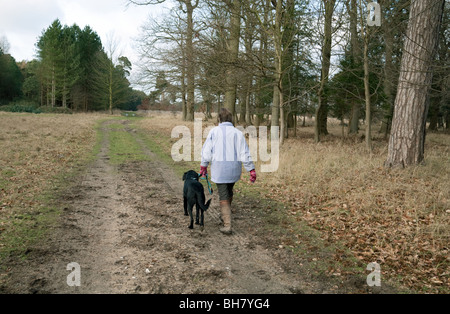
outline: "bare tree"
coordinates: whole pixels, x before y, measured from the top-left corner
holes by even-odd
[[[4,54],[9,54],[10,44],[6,36],[5,37],[4,35],[0,37],[0,51]]]
[[[119,58],[122,54],[122,51],[119,51],[119,41],[115,37],[113,31],[107,35],[106,51],[105,51],[108,57],[109,61],[107,65],[108,73],[108,78],[105,83],[107,84],[109,109],[111,116],[113,113],[113,107],[114,85],[114,70],[116,65],[118,64]]]
[[[184,45],[185,52],[184,52],[186,72],[185,71],[186,83],[186,92],[187,96],[186,103],[186,110],[182,112],[187,115],[182,117],[185,120],[190,121],[194,121],[195,97],[195,65],[194,46],[193,42],[195,30],[194,29],[194,22],[193,18],[194,10],[199,6],[199,0],[177,0],[186,15],[186,31]],[[139,5],[151,5],[164,3],[166,0],[153,0],[143,1],[128,0],[130,4]]]

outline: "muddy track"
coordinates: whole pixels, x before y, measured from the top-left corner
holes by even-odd
[[[21,262],[11,271],[5,293],[156,293],[253,293],[257,294],[282,293],[333,293],[335,287],[331,282],[314,279],[310,273],[300,266],[302,261],[286,250],[280,249],[273,243],[271,235],[262,235],[262,221],[254,215],[254,206],[240,202],[233,204],[240,210],[233,217],[234,236],[224,236],[219,231],[219,207],[216,192],[213,198],[212,205],[205,215],[205,227],[202,231],[197,225],[193,231],[188,229],[188,219],[183,214],[182,190],[184,182],[166,165],[136,136],[137,141],[145,153],[150,157],[150,161],[132,162],[116,166],[109,162],[109,144],[110,122],[105,122],[102,126],[103,139],[98,157],[86,169],[77,182],[61,196],[60,204],[64,210],[60,223],[46,243],[28,250],[26,260]],[[73,287],[67,286],[67,264],[77,262],[81,268],[81,285]],[[125,132],[136,133],[127,126]]]

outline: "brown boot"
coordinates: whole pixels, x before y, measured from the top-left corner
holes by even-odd
[[[231,200],[230,198],[229,202],[231,209],[231,213],[234,214],[236,213],[236,211],[235,207],[232,206],[233,197],[231,197]],[[220,218],[220,224],[222,225],[224,224],[224,220],[223,220],[222,216],[218,217]]]
[[[220,203],[222,218],[224,222],[224,227],[220,229],[221,232],[227,235],[229,235],[232,233],[231,226],[231,210],[230,201],[226,200],[228,201],[220,201]]]

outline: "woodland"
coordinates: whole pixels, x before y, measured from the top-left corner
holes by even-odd
[[[121,56],[114,37],[102,43],[97,33],[88,26],[84,28],[62,25],[58,19],[44,30],[36,43],[37,60],[18,62],[8,53],[8,38],[2,38],[0,46],[0,103],[4,110],[59,111],[102,111],[149,109],[181,111],[183,120],[193,121],[195,111],[203,112],[208,120],[221,106],[231,110],[237,122],[243,124],[280,126],[281,142],[308,116],[314,118],[316,143],[327,134],[327,118],[339,119],[350,135],[363,131],[368,151],[372,148],[372,132],[382,132],[386,137],[406,122],[406,117],[418,116],[408,128],[419,130],[417,138],[410,140],[417,143],[411,164],[422,160],[420,148],[427,127],[430,131],[449,130],[449,93],[449,4],[444,1],[425,1],[421,4],[407,0],[382,0],[375,2],[356,0],[275,0],[243,1],[177,0],[168,15],[147,21],[136,41],[141,59],[138,65],[140,75],[133,84],[151,90],[148,94],[130,87],[130,72],[133,66],[126,56]],[[128,1],[127,5],[140,5],[150,9],[164,0]],[[422,33],[426,24],[434,26],[426,33]],[[399,165],[404,161],[390,160],[391,165]],[[395,109],[399,110],[395,120]]]

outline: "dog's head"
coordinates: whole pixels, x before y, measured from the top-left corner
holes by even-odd
[[[196,171],[192,170],[189,171],[184,173],[183,177],[183,181],[190,179],[192,179],[198,181],[199,179],[199,175]]]

